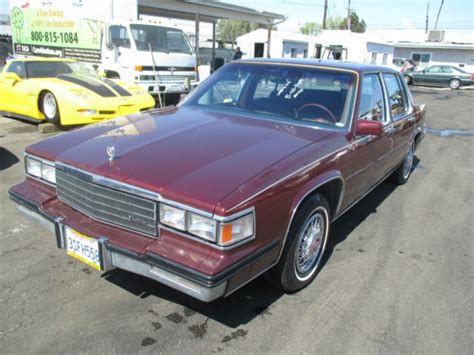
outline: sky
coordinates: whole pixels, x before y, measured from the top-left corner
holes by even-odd
[[[427,2],[429,1],[429,28],[434,30],[434,25],[441,1],[439,0],[351,0],[351,6],[367,24],[369,29],[424,29],[425,25]],[[300,26],[306,22],[312,21],[321,23],[323,16],[324,0],[224,0],[224,2],[282,14],[288,17],[286,21],[278,26],[279,30],[297,32]],[[474,35],[474,0],[445,0],[438,22],[438,29],[447,31],[451,30],[462,31]],[[328,12],[330,16],[346,16],[348,0],[328,0]],[[0,13],[8,12],[8,0],[0,0]]]

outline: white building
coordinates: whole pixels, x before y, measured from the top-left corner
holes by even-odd
[[[283,58],[288,57],[305,58],[312,57],[312,53],[310,51],[310,47],[314,42],[314,37],[300,34],[276,31],[271,31],[270,53],[270,57],[275,58]],[[237,38],[237,45],[244,54],[243,58],[253,58],[266,57],[268,45],[268,30],[264,29],[258,29],[249,33],[248,33]]]
[[[418,67],[423,68],[432,65],[438,65],[443,64],[455,66],[470,72],[474,72],[474,45],[470,44],[457,44],[441,42],[402,43],[394,43],[395,49],[395,58],[414,59]]]
[[[367,35],[343,30],[328,30],[314,36],[276,31],[271,32],[270,54],[272,58],[283,58],[288,57],[309,58],[341,59],[355,62],[376,64],[383,65],[392,63],[394,52],[394,45],[387,43]],[[237,38],[237,44],[245,54],[244,58],[264,57],[268,46],[268,31],[264,29],[260,29],[244,35]]]
[[[376,36],[365,33],[356,33],[346,30],[326,30],[315,36],[315,44],[316,52],[319,52],[318,47],[320,48],[321,56],[315,55],[315,57],[319,57],[333,59],[341,59],[354,62],[375,64],[380,65],[387,65],[391,64],[394,56],[394,45],[381,40]]]

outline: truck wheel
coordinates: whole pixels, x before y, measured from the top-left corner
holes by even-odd
[[[414,141],[412,141],[399,167],[395,171],[391,177],[392,182],[398,185],[402,185],[406,183],[411,173],[413,168],[414,152],[415,148]]]
[[[290,228],[286,243],[280,260],[276,266],[267,274],[267,279],[273,284],[286,292],[295,292],[310,284],[320,270],[322,258],[326,247],[330,224],[330,211],[328,203],[325,197],[321,194],[317,193],[304,202],[297,212]]]
[[[47,122],[54,124],[59,127],[60,123],[60,117],[59,108],[55,96],[51,92],[47,91],[42,94],[41,101],[41,110],[44,115]]]
[[[460,88],[461,86],[461,81],[458,79],[452,79],[449,81],[449,85],[451,89],[455,90]]]

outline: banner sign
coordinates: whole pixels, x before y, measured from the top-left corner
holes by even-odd
[[[85,0],[10,0],[12,37],[14,45],[14,50],[16,54],[43,56],[50,56],[75,59],[88,62],[100,63],[101,55],[100,46],[101,32],[103,21],[85,16]],[[96,7],[100,4],[95,3]]]

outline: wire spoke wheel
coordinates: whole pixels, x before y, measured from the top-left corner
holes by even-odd
[[[297,276],[302,279],[309,277],[316,268],[321,258],[327,233],[327,215],[322,208],[318,208],[307,220],[298,238],[297,247],[296,245],[295,265]]]
[[[413,164],[414,154],[414,149],[413,142],[412,142],[405,156],[403,164],[403,178],[406,179],[407,179],[411,172]]]

